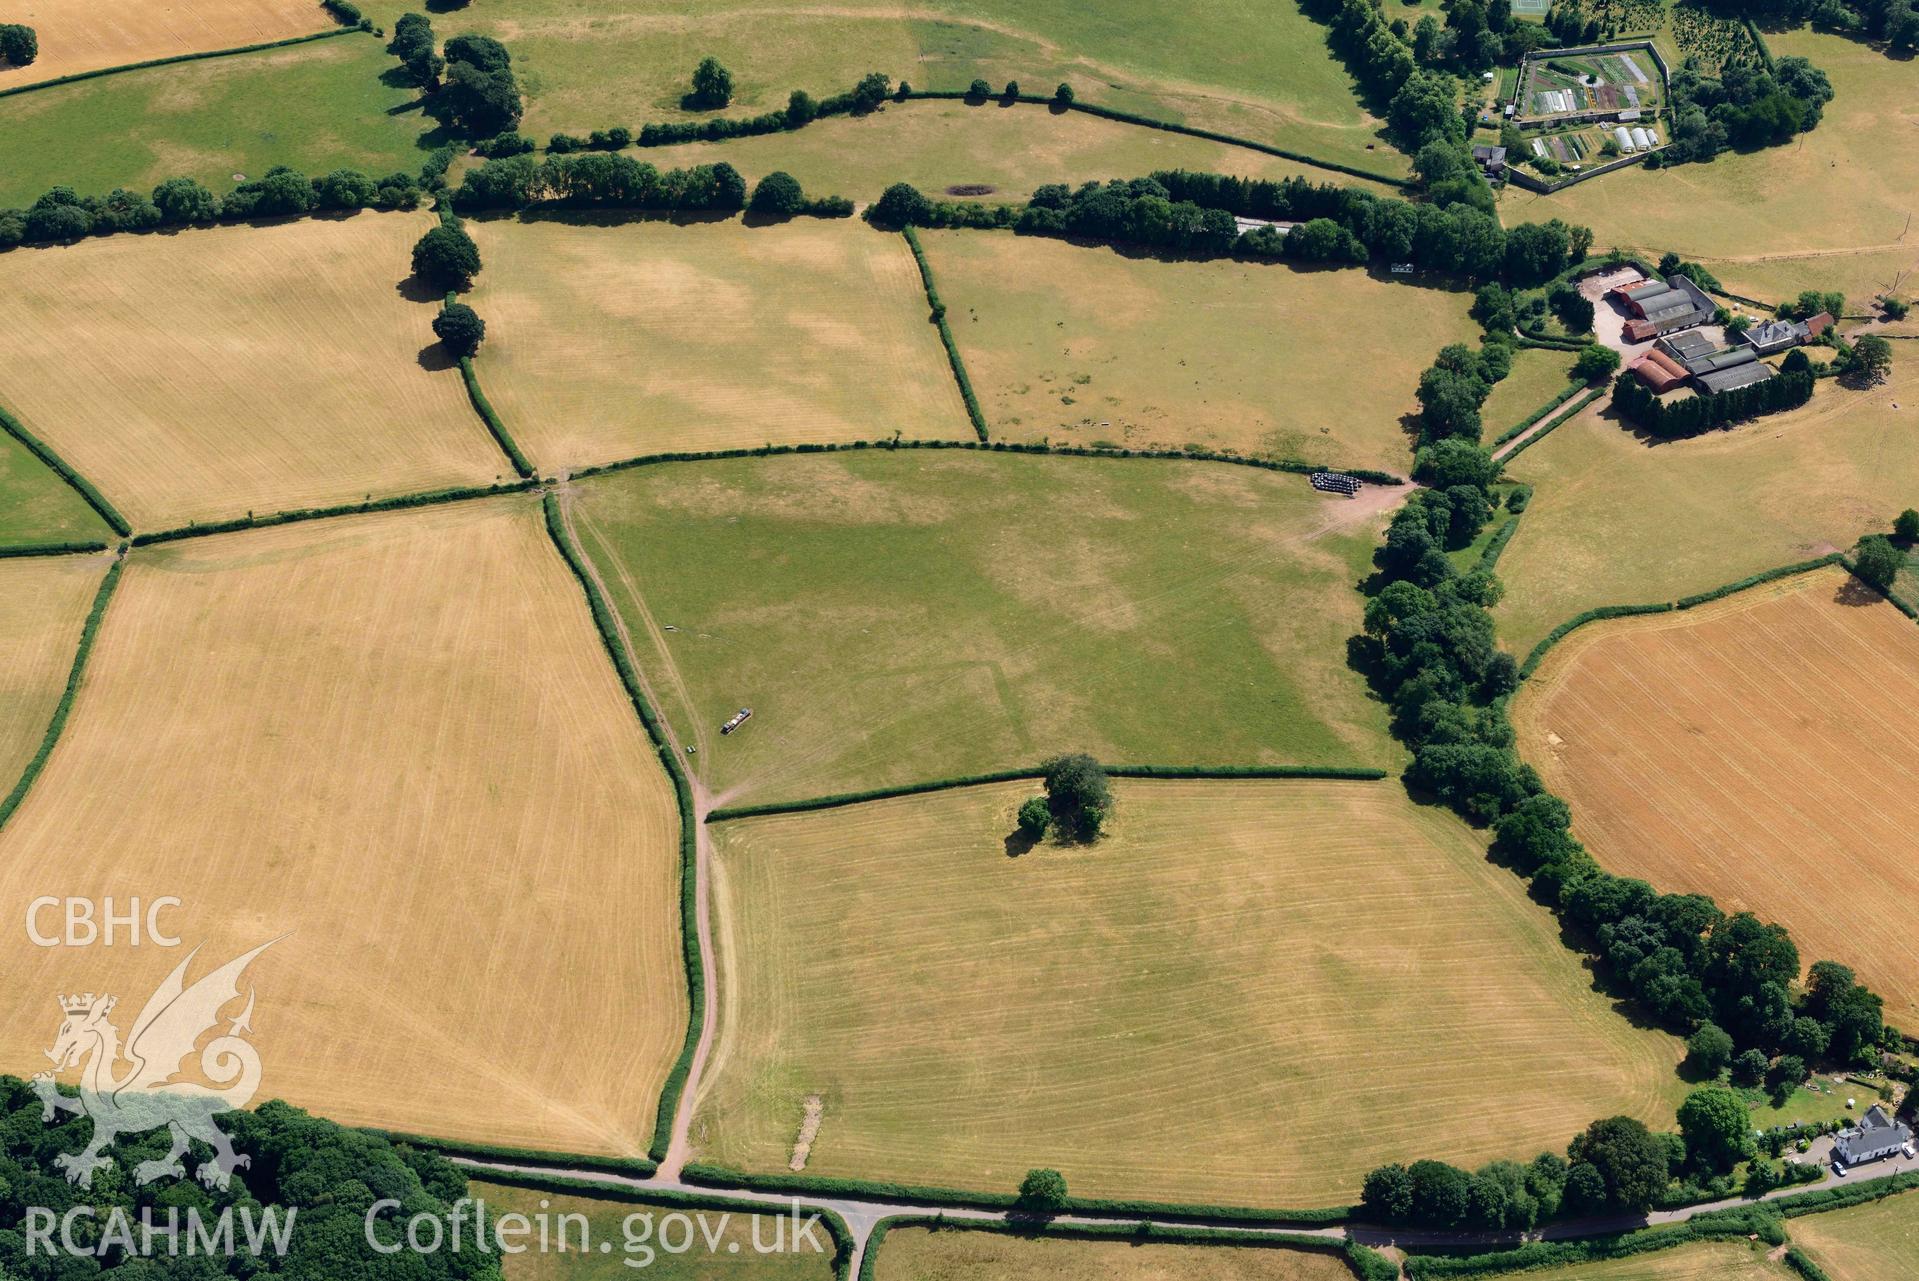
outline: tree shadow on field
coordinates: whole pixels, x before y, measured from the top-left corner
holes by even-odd
[[[1040,838],[1032,835],[1021,829],[1016,829],[1005,837],[1003,843],[1006,856],[1010,859],[1017,859],[1030,852],[1040,844]]]
[[[396,283],[395,290],[405,300],[416,303],[434,303],[443,301],[447,291],[432,284],[415,275],[410,275]]]
[[[1858,607],[1878,604],[1885,599],[1883,595],[1867,584],[1849,574],[1839,587],[1834,597],[1835,603],[1844,606]]]
[[[441,372],[459,367],[458,362],[451,357],[442,343],[436,341],[420,349],[417,355],[417,361],[421,368],[429,372]]]

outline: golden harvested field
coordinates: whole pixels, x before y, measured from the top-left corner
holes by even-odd
[[[448,367],[430,327],[437,308],[402,296],[412,243],[433,224],[433,214],[361,214],[344,220],[306,219],[262,227],[199,230],[164,236],[123,235],[0,258],[0,400],[103,492],[138,530],[450,486],[488,484],[511,470],[469,404],[458,372]]]
[[[1168,262],[1048,239],[951,231],[922,236],[990,429],[996,437],[1078,444],[1103,441],[1134,448],[1195,446],[1250,455],[1405,472],[1411,467],[1411,446],[1401,417],[1415,409],[1418,377],[1440,346],[1478,333],[1466,316],[1471,296],[1383,281],[1352,270],[1312,270],[1232,261]]]
[[[490,326],[478,369],[490,398],[528,455],[542,468],[575,468],[649,453],[724,449],[782,443],[974,436],[925,302],[916,266],[904,241],[855,221],[800,220],[779,226],[747,227],[736,221],[677,226],[659,221],[595,226],[581,220],[498,220],[468,223],[487,264],[472,300]]]
[[[1557,624],[1593,606],[1675,600],[1758,572],[1852,546],[1863,533],[1887,530],[1897,513],[1919,499],[1919,360],[1907,358],[1881,388],[1859,392],[1822,379],[1808,407],[1688,440],[1649,445],[1608,415],[1604,398],[1518,457],[1508,475],[1536,486],[1536,493],[1498,567],[1508,591],[1495,612],[1501,642],[1522,658]]]
[[[728,161],[752,182],[776,169],[792,173],[812,195],[839,194],[855,200],[873,200],[892,182],[907,181],[930,195],[946,197],[953,187],[988,186],[989,193],[956,192],[951,197],[983,201],[1024,200],[1039,184],[1143,176],[1157,170],[1181,168],[1277,180],[1293,176],[1367,189],[1384,196],[1401,194],[1397,189],[1240,147],[1113,121],[1078,112],[1056,114],[1039,105],[970,104],[948,101],[893,103],[867,118],[834,117],[791,133],[645,149],[640,156],[662,168]]]
[[[279,938],[251,968],[266,1097],[282,1097],[343,1122],[508,1144],[627,1155],[645,1150],[663,1078],[683,1039],[687,1009],[679,939],[677,814],[671,790],[612,670],[572,577],[546,537],[536,504],[519,498],[246,532],[134,552],[103,625],[72,717],[45,771],[0,837],[0,906],[17,921],[37,894],[182,899],[166,923],[203,952],[195,973]],[[182,955],[153,948],[99,948],[83,955],[29,946],[19,930],[9,934],[0,1071],[37,1072],[57,1025],[52,993],[75,989],[117,993],[128,1021]]]
[[[654,1206],[625,1200],[551,1194],[474,1180],[470,1184],[470,1195],[485,1203],[490,1219],[506,1213],[526,1214],[537,1232],[543,1213],[547,1218],[551,1249],[539,1249],[537,1234],[524,1239],[533,1249],[500,1260],[506,1281],[606,1281],[643,1275],[653,1281],[717,1281],[738,1277],[750,1281],[833,1281],[833,1242],[822,1225],[804,1240],[797,1240],[790,1216],[767,1216],[715,1209],[701,1211],[675,1206]],[[660,1248],[662,1222],[672,1215],[684,1215],[695,1223],[690,1249],[678,1254]],[[565,1245],[576,1246],[583,1234],[592,1250],[560,1249],[563,1232]],[[673,1224],[667,1238],[677,1246],[681,1229]],[[701,1226],[711,1233],[715,1248],[709,1250]],[[600,1241],[613,1245],[609,1252],[598,1251]],[[585,1228],[577,1220],[560,1218],[584,1215]]]
[[[1120,781],[1112,833],[1093,849],[1009,844],[1016,809],[1037,784],[994,785],[715,826],[720,1030],[691,1133],[701,1158],[756,1172],[786,1171],[808,1097],[824,1103],[808,1173],[1010,1192],[1031,1166],[1058,1167],[1076,1194],[1283,1207],[1350,1203],[1369,1167],[1414,1152],[1470,1163],[1557,1148],[1591,1118],[1618,1113],[1663,1119],[1677,1100],[1678,1042],[1619,1019],[1514,876],[1486,862],[1482,840],[1446,813],[1413,805],[1395,783]]]
[[[1798,1274],[1786,1264],[1770,1260],[1764,1247],[1733,1243],[1708,1243],[1688,1245],[1612,1260],[1523,1273],[1529,1281],[1796,1281]],[[1792,1233],[1797,1237],[1797,1220]]]
[[[1919,1016],[1919,944],[1902,918],[1865,910],[1868,903],[1909,902],[1919,891],[1919,869],[1910,858],[1912,833],[1919,824],[1919,628],[1836,567],[1757,588],[1687,612],[1587,625],[1557,645],[1514,704],[1522,754],[1573,807],[1576,833],[1610,871],[1646,878],[1664,890],[1707,893],[1728,910],[1746,909],[1790,927],[1806,964],[1825,957],[1846,963],[1887,1000],[1887,1021],[1910,1027]]]
[[[1352,1281],[1353,1271],[1338,1254],[1293,1249],[1173,1244],[1140,1244],[1123,1240],[1036,1239],[983,1231],[908,1228],[889,1232],[877,1257],[876,1281],[983,1281],[994,1279],[1047,1281]]]
[[[105,555],[0,560],[0,798],[13,789],[26,763],[39,748],[72,667],[82,626],[109,560]]]
[[[1827,73],[1836,93],[1817,128],[1784,146],[1656,171],[1630,168],[1544,198],[1510,188],[1500,210],[1507,224],[1558,217],[1594,228],[1597,246],[1619,245],[1657,254],[1671,250],[1709,267],[1730,290],[1765,300],[1783,299],[1809,288],[1842,289],[1858,310],[1904,271],[1903,295],[1912,297],[1919,272],[1919,232],[1908,228],[1919,186],[1919,94],[1914,94],[1914,67],[1859,42],[1803,30],[1766,36],[1775,56],[1805,56]]]
[[[1812,1255],[1834,1281],[1883,1281],[1887,1278],[1909,1278],[1919,1274],[1919,1196],[1901,1194],[1867,1205],[1791,1220],[1790,1233],[1795,1242]]]
[[[0,88],[41,82],[77,73],[190,53],[226,49],[320,32],[338,26],[316,0],[192,0],[188,4],[163,0],[22,0],[8,9],[7,20],[36,28],[40,55],[25,68],[0,67]]]

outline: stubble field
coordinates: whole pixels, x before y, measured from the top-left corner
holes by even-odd
[[[1501,643],[1522,658],[1555,626],[1582,611],[1602,605],[1667,601],[1708,590],[1756,572],[1852,547],[1861,534],[1887,531],[1897,513],[1919,497],[1919,376],[1909,360],[1882,387],[1860,392],[1823,379],[1808,407],[1688,440],[1649,445],[1606,412],[1604,398],[1517,458],[1508,473],[1537,491],[1498,567],[1508,591],[1495,613]]]
[[[1863,1206],[1792,1220],[1791,1236],[1817,1261],[1834,1281],[1878,1281],[1882,1278],[1919,1276],[1919,1197],[1906,1193]]]
[[[165,922],[200,954],[194,976],[268,940],[278,940],[249,970],[266,1097],[281,1097],[342,1122],[514,1145],[629,1155],[645,1150],[663,1078],[684,1036],[687,1005],[679,936],[677,812],[666,778],[616,679],[572,577],[548,541],[535,503],[516,499],[251,531],[133,552],[101,630],[71,719],[43,774],[0,836],[0,905],[17,922],[37,895],[182,900]],[[91,990],[120,996],[123,1028],[185,952],[114,946],[77,954],[33,947],[17,929],[7,939],[1,1071],[37,1072],[57,1026],[56,991]]]
[[[1316,494],[1302,479],[1224,465],[916,450],[659,465],[581,482],[574,510],[583,547],[599,566],[664,715],[695,753],[687,765],[728,802],[784,800],[1029,765],[1057,751],[1090,750],[1115,763],[1389,765],[1401,759],[1380,707],[1344,663],[1344,642],[1359,626],[1362,601],[1355,591],[1382,522],[1378,509]],[[744,729],[722,739],[717,727],[743,705],[755,710]]]
[[[105,555],[0,560],[0,798],[12,790],[28,761],[39,748],[70,671],[84,621],[108,564]]]
[[[963,789],[830,811],[733,821],[715,827],[721,1030],[692,1128],[700,1158],[752,1171],[786,1171],[808,1097],[824,1106],[805,1169],[812,1174],[1011,1191],[1031,1166],[1058,1167],[1075,1193],[1275,1207],[1350,1203],[1367,1168],[1412,1152],[1471,1163],[1552,1148],[1593,1117],[1625,1112],[1654,1120],[1673,1106],[1677,1042],[1619,1019],[1514,876],[1486,862],[1482,841],[1444,812],[1413,806],[1393,783],[1120,781],[1112,832],[1094,848],[1022,847],[1008,840],[1031,783]]]
[[[432,214],[360,214],[345,220],[310,219],[259,227],[198,230],[165,237],[124,235],[0,257],[0,397],[3,403],[143,530],[451,486],[488,484],[511,470],[468,403],[458,372],[447,366],[430,327],[436,309],[402,294],[412,243],[433,223]]]
[[[480,370],[488,395],[530,457],[546,469],[576,468],[650,453],[893,438],[971,438],[974,434],[927,309],[917,269],[903,238],[876,232],[860,222],[801,220],[779,226],[747,227],[736,221],[690,224],[497,219],[468,223],[488,266],[471,298],[491,326]]]
[[[923,235],[962,352],[994,437],[1078,444],[1102,441],[1133,448],[1198,446],[1242,454],[1405,472],[1411,467],[1411,441],[1401,417],[1415,410],[1418,375],[1447,341],[1470,341],[1478,329],[1467,317],[1470,295],[1394,283],[1352,270],[1305,270],[1228,260],[1169,262],[1047,239],[951,231]]]
[[[152,0],[24,0],[9,9],[8,20],[36,28],[40,54],[27,68],[0,67],[0,89],[49,80],[81,72],[197,52],[224,49],[316,33],[339,25],[315,0],[198,0],[194,3],[173,4]]]
[[[1899,915],[1875,911],[1873,905],[1908,901],[1919,892],[1919,873],[1908,856],[1919,809],[1919,628],[1838,569],[1827,569],[1745,592],[1684,613],[1591,624],[1557,645],[1514,704],[1522,754],[1573,807],[1576,832],[1608,870],[1649,880],[1664,891],[1708,893],[1728,910],[1749,910],[1790,928],[1805,964],[1828,957],[1851,966],[1886,999],[1888,1021],[1904,1026],[1919,1018],[1919,945]]]
[[[1144,1243],[1124,1240],[1037,1239],[983,1231],[906,1228],[889,1232],[878,1255],[874,1281],[1040,1281],[1171,1281],[1352,1281],[1353,1272],[1339,1255],[1293,1249]]]

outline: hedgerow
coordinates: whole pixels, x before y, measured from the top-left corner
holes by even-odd
[[[1536,1241],[1514,1249],[1471,1254],[1415,1254],[1406,1260],[1406,1274],[1415,1281],[1437,1278],[1466,1277],[1611,1260],[1703,1242],[1743,1240],[1753,1235],[1774,1246],[1784,1243],[1784,1231],[1779,1218],[1758,1207],[1701,1214],[1686,1222],[1646,1229],[1615,1236],[1566,1241]]]
[[[1510,441],[1547,416],[1564,403],[1580,393],[1586,386],[1582,383],[1572,383],[1545,404],[1514,426],[1497,436],[1492,443],[1495,448]]]
[[[375,1127],[356,1128],[395,1143],[434,1151],[447,1156],[486,1160],[509,1161],[558,1169],[590,1169],[643,1178],[657,1172],[657,1163],[649,1159],[612,1157],[602,1155],[563,1153],[547,1150],[427,1136]],[[501,1181],[494,1171],[487,1171],[485,1177],[492,1181]]]
[[[1785,1263],[1807,1281],[1832,1281],[1831,1277],[1809,1256],[1798,1245],[1789,1245],[1783,1257]]]
[[[1847,1208],[1879,1200],[1919,1188],[1919,1172],[1907,1172],[1886,1177],[1806,1192],[1768,1202],[1768,1209],[1787,1218],[1791,1218]]]
[[[463,356],[459,360],[459,367],[472,405],[519,476],[529,479],[535,477],[535,471],[493,408],[479,385],[472,358]]]
[[[0,559],[56,556],[102,552],[108,548],[104,542],[89,542],[70,542],[0,547]]]
[[[131,534],[131,528],[123,516],[92,484],[66,463],[64,459],[3,408],[0,408],[0,429],[11,435],[78,493],[114,532],[124,538]]]
[[[1480,572],[1490,572],[1495,568],[1505,548],[1515,533],[1520,519],[1519,515],[1514,515],[1504,522],[1483,551],[1477,567]]]
[[[663,1160],[669,1147],[677,1108],[692,1103],[681,1098],[691,1067],[705,1017],[706,981],[698,940],[697,873],[697,835],[692,790],[684,768],[661,721],[650,704],[619,635],[617,620],[566,530],[557,496],[548,492],[542,502],[548,533],[582,589],[599,635],[635,711],[649,735],[674,787],[680,817],[681,876],[679,889],[683,954],[689,993],[689,1021],[683,1047],[664,1083],[649,1155],[655,1161]]]
[[[0,829],[11,818],[44,767],[67,721],[103,617],[123,569],[124,561],[116,558],[103,577],[85,621],[67,681],[39,747],[27,763],[19,780],[0,804]]]
[[[911,226],[905,226],[902,232],[916,262],[930,309],[954,376],[970,419],[980,441],[989,440],[988,428],[962,357],[947,319],[946,308],[938,292],[933,273],[917,234]]]
[[[1604,386],[1591,389],[1570,407],[1501,458],[1502,464],[1509,465],[1513,459],[1575,417],[1605,394]]]
[[[527,491],[536,487],[536,480],[525,479],[488,486],[456,488],[407,494],[356,503],[316,508],[294,509],[209,523],[191,523],[185,526],[134,535],[130,542],[136,547],[185,539],[332,517],[435,505]]]

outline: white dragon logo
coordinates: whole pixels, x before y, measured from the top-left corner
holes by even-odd
[[[146,1002],[122,1047],[119,1031],[108,1019],[118,1000],[86,994],[58,998],[64,1017],[55,1045],[45,1053],[56,1065],[54,1071],[36,1075],[31,1082],[43,1105],[43,1120],[51,1122],[59,1109],[91,1118],[93,1138],[82,1151],[53,1158],[70,1183],[90,1189],[93,1171],[113,1163],[103,1152],[120,1134],[140,1133],[164,1126],[171,1131],[172,1149],[164,1159],[141,1162],[135,1169],[136,1184],[144,1185],[166,1176],[185,1177],[181,1159],[194,1139],[212,1146],[216,1160],[199,1165],[197,1176],[207,1187],[228,1188],[233,1170],[249,1165],[250,1158],[236,1153],[212,1117],[247,1105],[260,1085],[261,1065],[257,1049],[241,1036],[250,1031],[254,1000],[249,988],[245,1009],[199,1053],[200,1070],[217,1088],[193,1082],[173,1083],[202,1035],[219,1024],[221,1010],[240,995],[238,980],[248,964],[276,940],[271,940],[186,986],[185,974],[198,948],[184,959]],[[87,1056],[77,1098],[59,1093],[54,1074],[80,1065]],[[122,1057],[131,1065],[122,1076],[112,1074]]]

